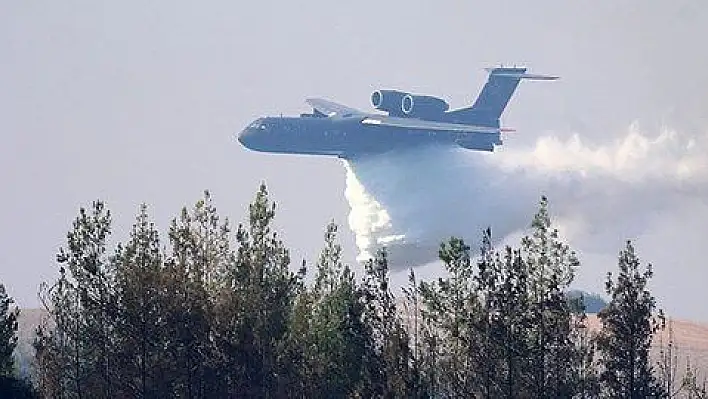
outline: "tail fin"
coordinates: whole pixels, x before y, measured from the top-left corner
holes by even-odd
[[[555,80],[559,77],[531,74],[526,73],[527,68],[500,68],[487,68],[489,75],[488,79],[482,90],[474,103],[471,107],[459,109],[451,112],[458,114],[455,116],[467,121],[474,121],[477,123],[497,123],[519,83],[521,79],[542,80]]]

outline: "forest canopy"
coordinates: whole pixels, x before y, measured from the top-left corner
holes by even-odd
[[[536,214],[530,216],[529,232],[516,246],[494,247],[490,229],[482,230],[475,244],[455,236],[440,244],[438,255],[446,273],[433,281],[420,281],[411,269],[408,284],[401,292],[392,292],[389,279],[390,262],[384,248],[365,264],[360,277],[344,262],[336,223],[325,226],[322,250],[315,264],[293,263],[288,249],[273,226],[277,208],[263,183],[247,209],[247,222],[234,226],[219,213],[208,190],[193,206],[183,208],[164,233],[157,230],[146,205],[141,205],[127,240],[109,249],[114,216],[102,200],[80,209],[57,256],[56,277],[39,288],[46,316],[35,330],[33,372],[22,388],[28,397],[90,398],[129,397],[484,397],[629,397],[666,396],[673,384],[658,371],[647,355],[654,331],[664,328],[664,316],[647,286],[652,265],[643,266],[629,240],[619,252],[616,275],[608,274],[605,294],[610,300],[570,288],[580,263],[576,253],[561,240],[551,221],[548,198],[541,197]],[[11,356],[16,340],[16,319],[3,288],[0,292],[0,351],[3,376],[22,382],[13,369]],[[682,382],[681,389],[705,398],[705,385],[696,378]],[[587,313],[597,313],[603,328],[595,334],[586,326]]]

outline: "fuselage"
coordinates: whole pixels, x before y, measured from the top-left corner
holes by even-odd
[[[386,153],[393,150],[430,145],[456,146],[479,151],[493,151],[496,145],[502,145],[500,118],[521,79],[542,80],[554,80],[558,77],[531,74],[523,67],[489,69],[488,80],[472,105],[450,111],[448,101],[434,96],[412,94],[397,90],[376,90],[370,98],[375,110],[387,113],[383,115],[362,111],[324,99],[311,98],[306,100],[312,107],[313,114],[302,114],[298,117],[268,117],[256,119],[238,135],[238,141],[251,150],[274,153],[323,155],[334,156],[351,159],[362,155]]]
[[[272,117],[258,118],[246,127],[238,136],[239,143],[254,151],[288,154],[330,155],[345,158],[354,158],[361,155],[383,153],[398,149],[427,145],[449,145],[484,151],[493,151],[495,145],[501,144],[500,134],[479,134],[449,131],[423,131],[419,129],[410,129],[361,123],[364,118],[355,116],[349,117],[326,117],[313,115],[297,117]]]

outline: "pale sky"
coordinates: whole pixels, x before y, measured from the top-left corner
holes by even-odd
[[[234,135],[257,116],[308,112],[304,98],[320,96],[370,111],[370,93],[379,88],[397,88],[447,98],[454,108],[472,102],[487,77],[483,68],[503,63],[525,65],[533,72],[559,75],[562,79],[551,84],[522,84],[503,116],[503,124],[518,129],[506,146],[533,146],[542,135],[566,139],[577,133],[586,144],[607,145],[624,136],[635,121],[654,135],[663,124],[691,136],[705,135],[708,127],[708,54],[704,50],[708,29],[708,2],[582,1],[490,2],[486,1],[228,2],[47,2],[5,0],[0,3],[0,206],[0,280],[22,306],[37,306],[37,285],[56,276],[55,255],[80,207],[100,197],[113,212],[115,238],[123,241],[141,202],[146,202],[163,232],[182,206],[192,204],[209,188],[222,215],[241,222],[260,182],[265,180],[279,208],[277,220],[297,266],[303,257],[314,262],[321,246],[324,226],[332,218],[342,226],[342,240],[349,262],[357,255],[347,221],[349,207],[344,196],[344,167],[332,158],[266,155],[247,151],[236,142]],[[705,261],[697,248],[705,247],[708,212],[696,213],[682,207],[680,214],[664,213],[641,232],[649,261],[655,263],[657,295],[670,314],[708,321]],[[600,291],[606,268],[611,271],[624,238],[608,237],[617,243],[610,253],[593,255],[593,262],[610,262],[604,267],[583,269],[583,284]],[[685,249],[660,248],[663,237],[685,236]],[[637,201],[621,206],[652,210],[652,201]],[[697,209],[706,210],[707,198],[693,196]],[[675,254],[681,266],[667,264]]]

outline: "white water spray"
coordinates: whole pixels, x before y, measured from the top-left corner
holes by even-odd
[[[418,149],[344,162],[347,174],[346,197],[350,205],[349,225],[355,234],[359,261],[369,259],[378,247],[387,246],[393,267],[402,268],[421,266],[435,260],[440,243],[452,235],[463,237],[474,247],[480,238],[482,229],[490,225],[497,242],[528,227],[541,195],[548,195],[556,223],[566,237],[584,241],[586,248],[615,251],[624,239],[644,233],[652,214],[671,212],[689,201],[707,202],[708,192],[708,135],[685,135],[668,129],[653,137],[642,133],[633,125],[626,136],[609,145],[593,148],[586,145],[576,136],[566,141],[551,137],[541,137],[533,148],[503,148],[492,154],[449,148]]]

